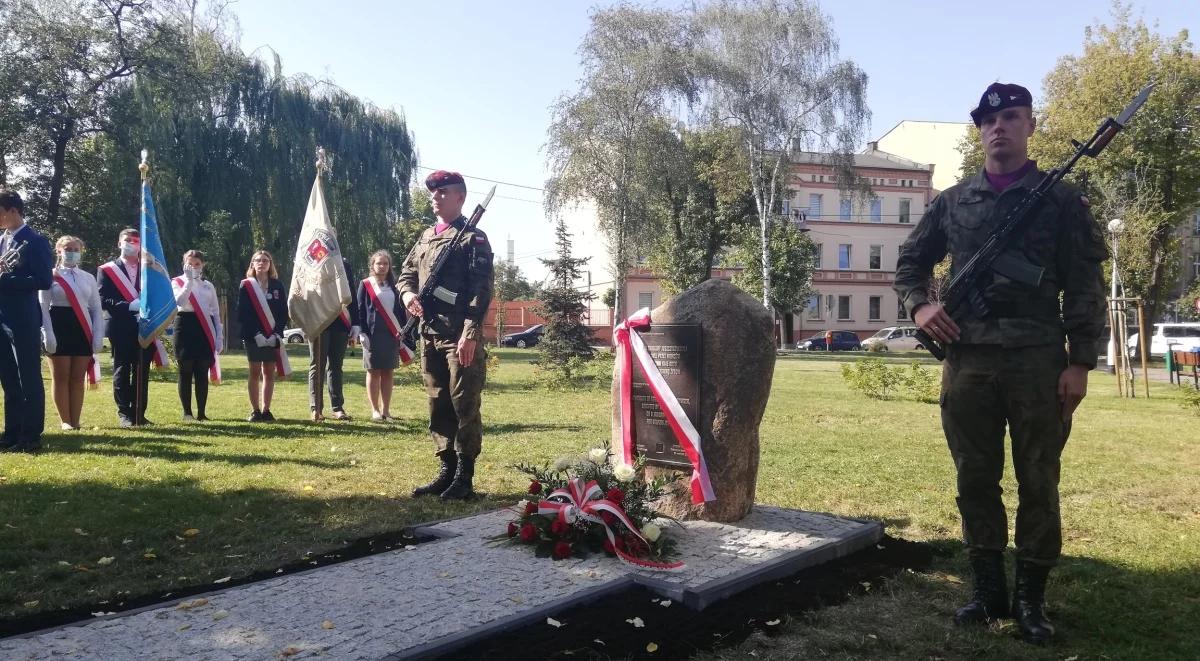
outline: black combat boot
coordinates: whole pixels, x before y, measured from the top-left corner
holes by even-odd
[[[981,624],[1008,616],[1008,600],[1003,552],[995,551],[971,550],[970,555],[970,563],[972,568],[974,583],[973,597],[969,603],[957,610],[954,616],[954,623],[959,626]]]
[[[1044,613],[1044,600],[1046,581],[1051,568],[1047,566],[1034,564],[1018,559],[1016,565],[1016,571],[1012,610],[1013,616],[1016,620],[1022,636],[1026,642],[1039,645],[1047,643],[1054,633],[1054,627]]]
[[[465,500],[474,496],[472,482],[475,460],[471,457],[459,454],[458,459],[458,465],[451,484],[440,494],[441,500]]]
[[[455,477],[458,463],[456,455],[453,450],[446,450],[438,454],[441,464],[437,475],[431,483],[414,489],[411,494],[414,497],[432,494],[439,494],[450,486]]]

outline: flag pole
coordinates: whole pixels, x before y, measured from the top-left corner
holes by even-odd
[[[133,426],[142,426],[144,418],[143,405],[147,395],[144,391],[146,378],[143,376],[144,348],[139,340],[138,345],[137,361],[134,373],[135,397],[135,405]],[[144,189],[149,178],[148,150],[144,148],[141,152],[141,161],[138,167],[143,188],[141,205],[145,204],[145,193]],[[145,228],[139,227],[139,234]],[[142,287],[147,283],[142,282]],[[139,316],[141,311],[139,306]]]
[[[322,357],[323,344],[322,342],[323,330],[314,337],[313,351],[316,363],[315,400],[317,410],[313,421],[319,421],[323,419],[324,399],[324,381],[325,369]],[[316,166],[318,185],[322,185],[321,176],[328,168],[324,147],[318,146],[316,154]]]

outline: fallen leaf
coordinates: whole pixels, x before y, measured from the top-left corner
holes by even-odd
[[[91,570],[84,564],[80,563],[73,567],[76,571],[85,572],[90,572]]]
[[[23,602],[23,606],[27,608],[33,608],[37,606],[40,602],[40,600],[35,600],[31,601]]]
[[[5,523],[5,527],[9,528],[10,529],[15,529],[13,530],[19,529],[18,527],[13,525],[9,523]]]
[[[382,496],[387,496],[387,493],[385,492],[377,492],[377,495]]]
[[[330,620],[326,619],[321,624],[321,628],[327,630],[335,628],[335,624]]]
[[[565,625],[558,620],[549,617],[546,619],[546,623],[551,626],[559,628]]]
[[[634,617],[625,621],[631,624],[636,628],[644,628],[644,621],[639,617]]]
[[[63,560],[61,560],[56,563],[63,566],[70,566],[70,562]]]
[[[112,564],[115,559],[114,557],[101,557],[96,563],[101,566],[106,566]]]
[[[522,597],[518,596],[512,596],[514,597],[509,597],[509,600],[517,604],[521,604],[525,601]]]
[[[114,612],[110,612],[99,611],[95,612],[91,612],[92,616],[97,617],[102,617],[108,615],[112,615],[116,613]]]
[[[87,536],[90,534],[89,533],[79,528],[75,528],[74,531],[77,534],[83,536]]]
[[[296,655],[302,651],[302,649],[298,647],[294,646],[288,646],[279,652],[278,655],[280,658],[284,658]]]
[[[860,584],[864,587],[865,591],[869,591],[870,590],[872,586],[870,582],[861,582]]]
[[[147,552],[149,553],[144,553],[143,558],[149,560],[153,560],[157,558],[156,554],[155,553],[151,553]]]
[[[764,623],[768,626],[776,626],[780,624],[780,620],[778,619],[773,619],[775,620],[770,620]]]
[[[302,490],[306,492],[309,492],[314,491],[314,487],[310,485],[305,485]]]
[[[444,572],[440,572],[436,575],[440,578],[446,578],[450,576],[449,572],[448,572],[442,571]]]
[[[213,581],[214,584],[221,584],[227,582],[231,580],[231,576],[227,576]]]
[[[127,545],[132,543],[134,540],[126,538],[122,542],[123,545]]]
[[[413,545],[406,545],[405,547],[404,545],[404,550],[415,550],[417,547]]]
[[[656,652],[658,650],[658,646],[655,642],[651,642],[647,644],[646,649],[647,652],[652,653]]]
[[[182,626],[181,626],[176,630],[180,631],[183,631],[191,628],[191,624],[186,624]]]
[[[1078,661],[1079,658],[1078,655],[1073,655],[1073,656],[1063,659],[1063,661]]]
[[[606,643],[600,639],[593,639],[593,642],[597,643],[601,645],[605,645],[606,647]]]
[[[188,538],[196,536],[200,534],[200,530],[195,528],[190,528],[183,531],[183,536]]]
[[[212,620],[220,620],[225,619],[229,615],[228,611],[224,610],[218,610],[212,614]]]
[[[663,600],[658,604],[662,607],[669,607],[673,604],[671,600]]]
[[[177,605],[176,609],[187,610],[200,607],[208,604],[210,602],[205,598],[199,598],[194,600],[184,601]]]

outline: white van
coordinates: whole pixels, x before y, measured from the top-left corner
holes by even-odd
[[[1159,357],[1164,357],[1169,345],[1173,351],[1185,351],[1200,350],[1200,322],[1177,322],[1175,323],[1162,323],[1154,324],[1154,329],[1148,349],[1148,355]],[[1138,358],[1138,333],[1133,333],[1128,339],[1127,348],[1131,358]]]

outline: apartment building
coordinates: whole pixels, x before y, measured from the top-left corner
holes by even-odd
[[[781,210],[807,231],[820,252],[812,283],[815,294],[804,311],[785,320],[784,341],[797,341],[828,329],[851,330],[864,339],[885,327],[910,321],[892,288],[900,248],[936,193],[932,185],[934,167],[877,150],[872,146],[854,157],[855,173],[870,185],[871,195],[858,198],[839,192],[837,174],[824,154],[802,152],[793,158],[788,195]]]

